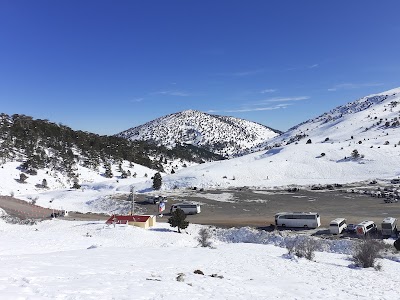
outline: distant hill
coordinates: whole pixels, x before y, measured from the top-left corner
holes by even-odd
[[[209,114],[194,110],[187,110],[155,119],[142,125],[132,128],[117,134],[118,137],[122,137],[131,140],[140,140],[153,142],[159,145],[163,145],[167,147],[173,147],[180,144],[190,144],[227,157],[231,157],[236,155],[245,153],[248,149],[279,135],[280,131],[272,129],[263,125],[242,119],[232,117],[215,115]]]

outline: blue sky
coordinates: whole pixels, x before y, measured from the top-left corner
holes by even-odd
[[[164,115],[188,109],[242,118],[283,130],[360,97],[400,86],[400,23],[399,19],[400,1],[390,0],[382,2],[363,0],[307,1],[289,0],[261,1],[188,1],[181,0],[105,1],[41,1],[0,0],[0,112],[24,114],[100,134],[113,134]]]

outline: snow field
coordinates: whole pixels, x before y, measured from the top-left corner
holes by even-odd
[[[396,299],[400,293],[399,262],[381,258],[382,270],[351,268],[350,255],[322,252],[316,252],[315,261],[287,257],[287,249],[269,244],[258,244],[268,242],[253,229],[221,229],[216,231],[212,249],[199,247],[196,238],[201,225],[190,225],[185,233],[179,234],[166,224],[157,224],[156,228],[148,230],[127,226],[106,226],[101,222],[85,222],[56,220],[46,221],[33,226],[11,225],[0,220],[0,291],[2,299],[167,299],[335,299]],[[182,283],[176,279],[180,273],[184,274]],[[203,271],[205,275],[193,274],[196,269]]]

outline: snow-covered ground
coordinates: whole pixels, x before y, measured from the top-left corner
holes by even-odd
[[[5,300],[22,299],[209,299],[397,299],[400,293],[399,259],[379,259],[382,270],[354,268],[348,254],[317,252],[314,261],[287,257],[287,249],[272,244],[280,244],[279,239],[268,239],[267,235],[251,229],[218,229],[213,232],[213,248],[198,247],[197,236],[201,225],[190,225],[185,233],[179,234],[167,224],[159,224],[150,231],[129,226],[106,227],[104,223],[55,220],[45,221],[33,226],[8,224],[0,219],[0,298]],[[346,244],[342,243],[333,251],[347,253]],[[201,270],[205,275],[194,274],[194,270]],[[178,281],[178,276],[184,279]]]

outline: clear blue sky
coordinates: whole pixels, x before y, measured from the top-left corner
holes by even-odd
[[[215,0],[190,1],[186,0],[100,1],[84,1],[0,0],[0,112],[25,114],[67,125],[73,128],[103,134],[113,134],[164,115],[190,109],[247,119],[278,129],[283,130],[360,97],[400,86],[400,1],[337,0],[333,1],[265,0],[255,1]]]

